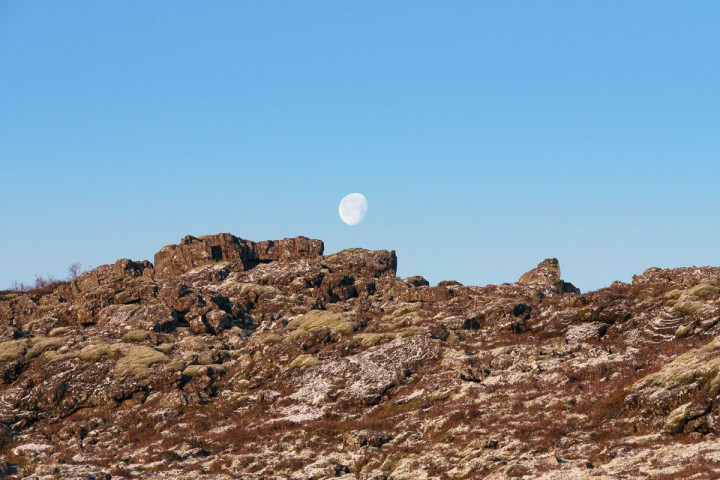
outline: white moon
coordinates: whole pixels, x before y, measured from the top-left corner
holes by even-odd
[[[367,212],[368,204],[366,197],[359,193],[351,193],[343,198],[339,206],[339,215],[343,222],[352,226],[359,224],[364,218]]]

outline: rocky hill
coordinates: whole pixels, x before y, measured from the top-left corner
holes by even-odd
[[[0,293],[0,473],[10,478],[208,478],[351,478],[374,479],[471,478],[504,479],[720,478],[720,400],[720,268],[649,269],[631,281],[583,294],[561,278],[558,260],[548,259],[514,283],[479,287],[447,281],[431,287],[423,277],[397,278],[395,252],[352,249],[323,256],[323,242],[302,237],[257,243],[226,234],[188,238],[159,250],[152,263],[124,259],[40,291]]]

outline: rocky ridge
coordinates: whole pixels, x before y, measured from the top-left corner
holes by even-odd
[[[323,242],[303,237],[261,243],[223,234],[188,238],[160,249],[152,262],[123,259],[82,274],[75,280],[36,292],[0,292],[0,475],[10,478],[357,478],[361,479],[444,478],[599,478],[720,478],[720,336],[720,268],[649,269],[629,283],[615,282],[608,288],[584,294],[561,278],[558,259],[548,259],[513,283],[476,287],[447,281],[431,287],[423,277],[398,278],[396,252],[351,249],[325,256]]]

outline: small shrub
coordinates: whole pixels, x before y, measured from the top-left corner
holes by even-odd
[[[21,293],[27,293],[33,295],[42,295],[50,293],[58,287],[76,279],[83,271],[82,266],[79,262],[75,262],[67,268],[67,276],[63,279],[58,279],[51,275],[43,276],[36,273],[32,284],[26,284],[21,282],[13,281],[9,290],[10,292]]]

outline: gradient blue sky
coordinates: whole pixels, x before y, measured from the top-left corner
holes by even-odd
[[[400,276],[423,274],[433,283],[448,278],[479,285],[512,281],[546,257],[559,257],[565,279],[588,291],[655,266],[720,265],[720,187],[720,1],[358,2],[0,1],[0,287],[32,279],[35,273],[61,275],[72,261],[95,266],[124,257],[151,260],[156,250],[189,234],[228,232],[257,241],[300,234],[325,240],[327,253],[355,246],[398,251]],[[340,199],[350,192],[362,192],[369,200],[369,214],[358,227],[345,226],[336,213]]]

